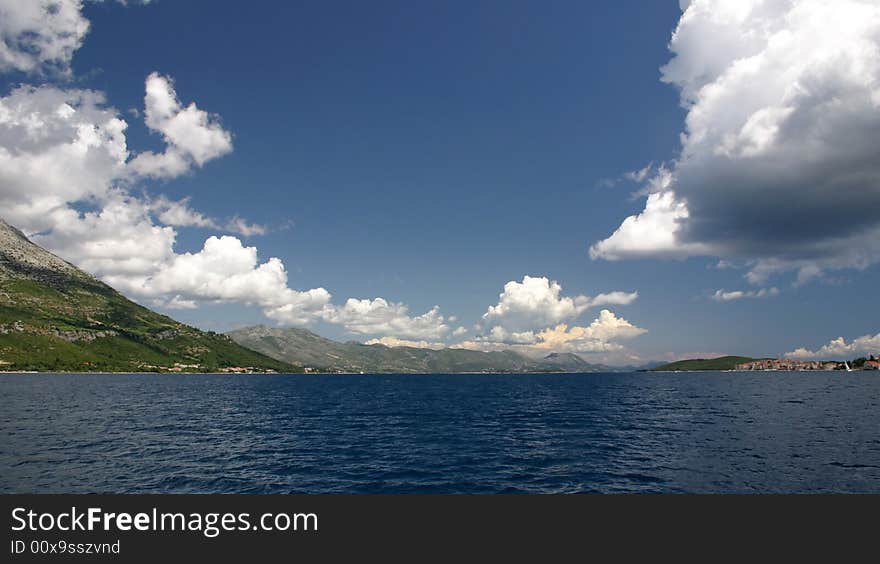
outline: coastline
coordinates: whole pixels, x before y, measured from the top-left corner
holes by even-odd
[[[286,376],[367,376],[378,375],[401,376],[471,375],[508,375],[512,376],[523,375],[545,376],[562,375],[614,374],[712,374],[735,373],[741,374],[756,373],[828,373],[839,372],[847,374],[864,372],[869,373],[878,372],[877,370],[863,369],[847,372],[843,370],[643,370],[628,371],[571,371],[549,372],[473,372],[311,372],[307,373],[299,372],[167,372],[143,371],[0,371],[0,376],[29,374],[38,375],[199,375],[226,376],[230,375],[249,376],[281,375]]]

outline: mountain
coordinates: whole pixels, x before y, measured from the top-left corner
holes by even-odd
[[[737,364],[754,361],[754,358],[735,356],[725,356],[712,359],[695,359],[683,360],[659,366],[652,369],[652,371],[703,371],[726,370],[734,370]]]
[[[299,370],[285,363],[243,347],[222,334],[201,331],[154,312],[127,299],[109,286],[29,241],[20,231],[0,219],[0,370],[81,371],[214,371],[239,367],[290,372]]]
[[[585,372],[608,371],[614,370],[606,366],[589,363],[575,353],[551,353],[543,358],[541,362],[546,368],[546,370],[554,369],[563,372]]]
[[[378,344],[370,345],[354,342],[339,342],[321,337],[305,329],[287,328],[272,328],[260,325],[241,329],[227,333],[234,341],[274,358],[321,371],[338,372],[399,373],[456,373],[479,372],[521,373],[536,372],[584,372],[609,371],[608,367],[590,364],[574,354],[551,354],[543,359],[532,359],[512,351],[485,352],[461,349],[447,349],[437,350],[406,347],[389,347]]]

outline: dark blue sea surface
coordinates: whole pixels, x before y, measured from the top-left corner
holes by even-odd
[[[241,375],[0,375],[0,492],[384,493],[729,492],[880,492],[880,373],[727,373],[536,375],[367,375],[353,376]]]

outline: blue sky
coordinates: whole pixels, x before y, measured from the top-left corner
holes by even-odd
[[[638,299],[607,302],[616,315],[644,331],[628,336],[620,349],[580,350],[585,356],[620,362],[709,352],[776,356],[803,346],[813,350],[840,335],[849,341],[878,332],[875,299],[880,275],[870,243],[851,240],[848,248],[867,248],[858,258],[842,264],[810,251],[795,256],[789,248],[769,250],[739,238],[737,230],[757,233],[731,198],[689,199],[694,227],[693,235],[676,234],[677,250],[650,251],[614,243],[608,253],[590,253],[590,247],[614,234],[625,218],[645,211],[644,185],[622,176],[654,163],[645,180],[658,177],[663,162],[677,175],[681,195],[692,184],[737,184],[737,178],[708,176],[722,165],[676,165],[690,108],[681,102],[692,77],[685,71],[660,72],[676,53],[684,61],[692,44],[668,45],[683,13],[677,1],[537,2],[213,2],[155,0],[145,5],[87,2],[80,11],[91,26],[69,63],[69,75],[15,68],[3,75],[3,96],[24,83],[105,93],[102,111],[110,109],[126,122],[125,141],[130,152],[162,151],[168,140],[144,122],[144,81],[153,71],[169,79],[183,108],[193,101],[231,136],[231,149],[170,178],[148,176],[122,182],[131,194],[182,200],[207,218],[238,217],[266,227],[263,235],[232,234],[257,249],[260,263],[277,256],[284,264],[293,290],[326,289],[337,306],[350,297],[406,304],[412,317],[439,306],[449,328],[465,327],[461,340],[481,340],[493,325],[482,317],[508,284],[527,275],[559,282],[562,296],[593,296],[608,292],[638,292]],[[260,304],[238,299],[196,301],[196,308],[162,310],[185,322],[219,331],[268,321]],[[319,333],[335,338],[364,340],[383,336],[437,341],[436,336],[351,331],[358,324],[324,314],[308,322]],[[175,253],[199,253],[208,236],[221,234],[216,222],[206,227],[175,225]],[[559,322],[588,327],[603,305],[547,319],[546,326],[497,322],[506,329],[538,332]],[[64,257],[87,266],[89,262],[41,225],[28,230]],[[720,291],[772,292],[766,297],[719,300],[712,297]],[[734,217],[718,228],[714,202],[722,202]],[[78,210],[102,209],[104,196],[75,202]],[[485,339],[487,346],[515,345],[515,339]],[[112,283],[120,275],[97,267],[92,270]],[[689,243],[707,246],[707,252],[680,253]],[[126,291],[146,304],[158,295]],[[705,9],[724,13],[724,2],[706,2]],[[766,266],[772,273],[758,280],[747,277]],[[449,345],[457,340],[448,332],[440,340]],[[877,184],[862,188],[874,198]],[[734,268],[716,268],[722,258]]]

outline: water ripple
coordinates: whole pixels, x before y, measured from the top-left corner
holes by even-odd
[[[815,492],[880,492],[879,378],[871,374],[762,374],[653,374],[400,376],[0,375],[0,492],[380,493]]]

